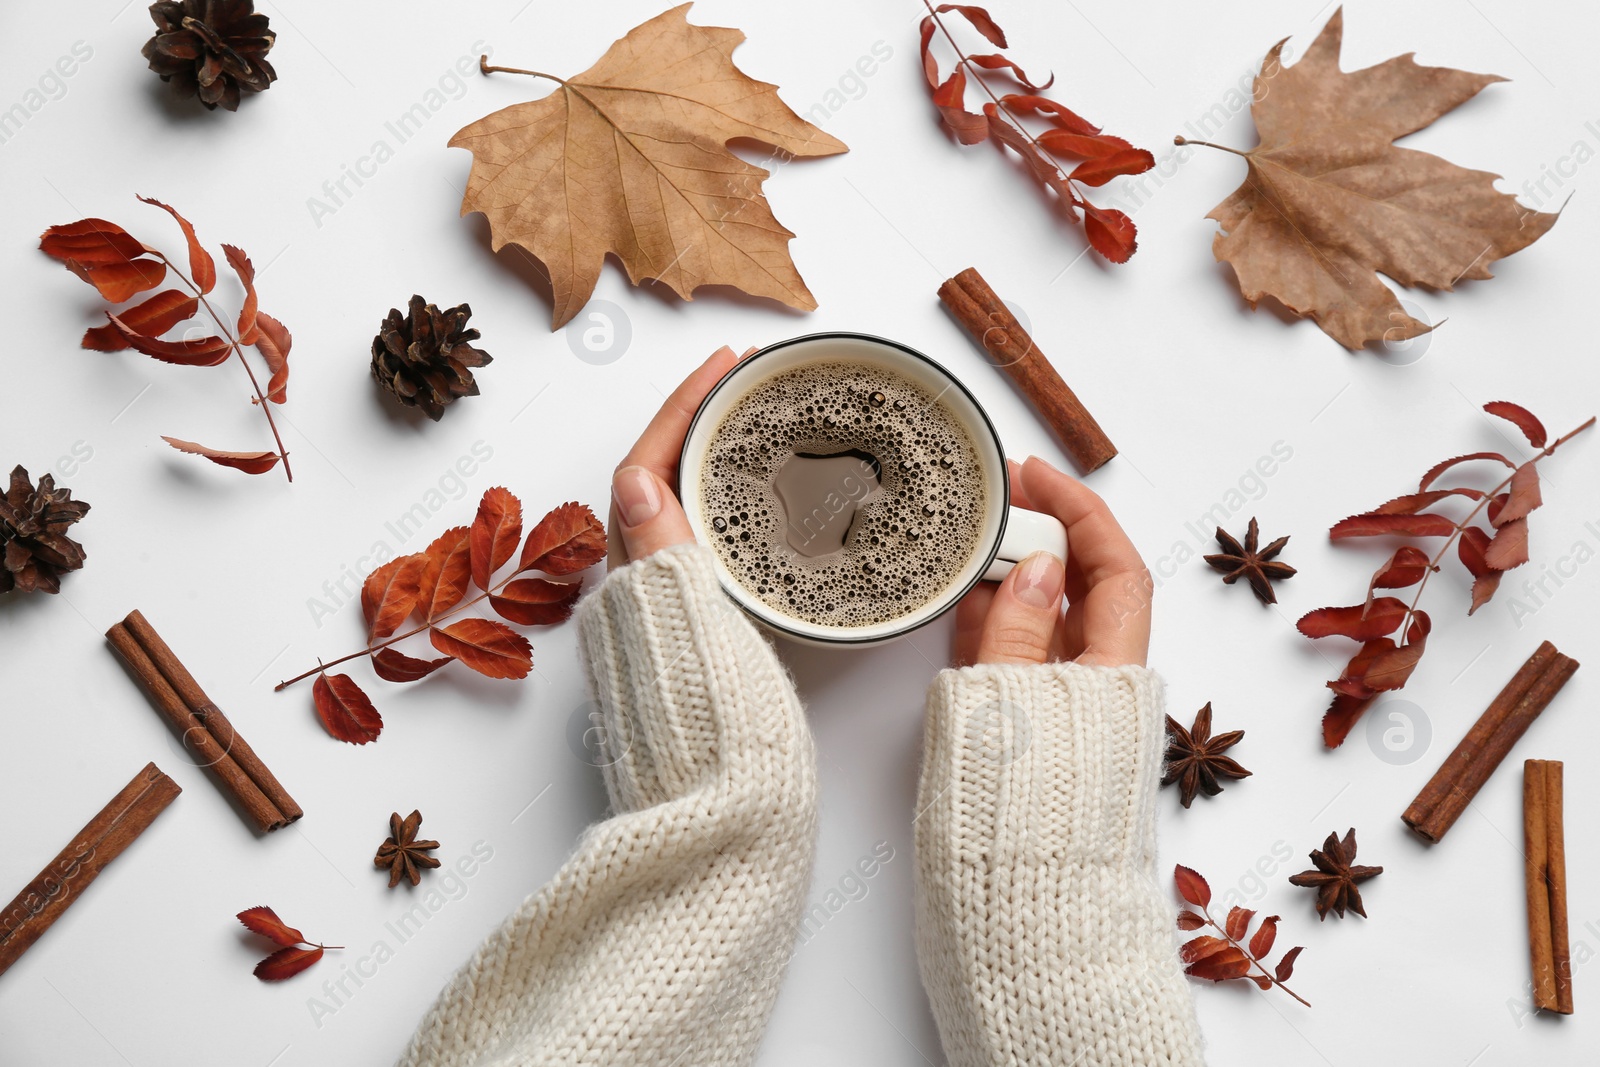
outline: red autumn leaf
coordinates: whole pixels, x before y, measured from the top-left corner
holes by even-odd
[[[1509,501],[1509,493],[1500,493],[1490,499],[1487,505],[1487,516],[1490,522],[1491,526],[1495,526],[1500,513]]]
[[[1484,460],[1491,460],[1499,462],[1511,469],[1517,465],[1506,457],[1497,452],[1478,452],[1458,456],[1442,461],[1427,472],[1419,483],[1419,491],[1426,491],[1433,482],[1446,471],[1462,463]]]
[[[1341,694],[1336,694],[1322,721],[1324,743],[1327,748],[1335,748],[1341,745],[1352,728],[1376,698],[1376,694],[1358,697]]]
[[[1070,209],[1080,201],[1065,182],[1058,167],[1044,156],[1033,143],[1016,127],[1001,117],[999,110],[992,102],[983,106],[984,119],[988,132],[995,140],[1016,152],[1023,161],[1032,177],[1043,186],[1054,190],[1067,207],[1071,216],[1076,219],[1076,213]]]
[[[291,335],[281,322],[264,312],[258,312],[256,316],[256,332],[253,344],[261,354],[271,374],[265,398],[280,405],[286,401],[286,384],[288,376],[288,356],[292,342]]]
[[[930,45],[937,28],[934,18],[930,15],[922,18],[919,24],[920,44],[920,53],[926,82],[930,89],[939,89],[940,80],[937,60],[933,57]]]
[[[504,618],[523,625],[548,625],[562,622],[570,616],[581,591],[580,583],[555,583],[536,578],[511,581],[497,594],[489,597],[493,609]]]
[[[1490,524],[1501,528],[1512,521],[1524,518],[1543,504],[1540,486],[1540,480],[1535,461],[1530,461],[1518,467],[1510,479],[1509,489],[1505,503],[1495,509]]]
[[[300,973],[321,959],[324,952],[323,947],[291,947],[280,949],[258,963],[254,969],[254,976],[263,981],[282,981]]]
[[[1333,692],[1360,698],[1375,696],[1376,690],[1366,684],[1367,671],[1380,654],[1398,646],[1386,636],[1366,641],[1352,657],[1342,672],[1340,678],[1326,684]]]
[[[158,207],[170,214],[180,227],[187,243],[192,279],[202,294],[208,293],[214,288],[217,276],[213,259],[200,243],[191,224],[175,210],[166,204],[156,200],[142,196],[136,197],[144,203]]]
[[[378,737],[383,727],[381,717],[366,695],[349,675],[328,675],[324,672],[319,674],[313,685],[313,697],[316,710],[327,731],[336,739],[357,745],[369,743]]]
[[[109,303],[120,303],[128,300],[137,294],[159,285],[165,277],[166,265],[155,259],[141,258],[125,262],[90,267],[69,259],[65,265],[76,276],[94,286]]]
[[[1365,642],[1391,634],[1404,620],[1408,608],[1402,601],[1392,597],[1380,597],[1368,605],[1323,608],[1310,611],[1298,621],[1297,627],[1304,636],[1314,639],[1337,635]]]
[[[427,676],[452,661],[452,657],[447,656],[432,660],[422,660],[402,653],[390,646],[372,653],[373,671],[384,680],[401,683],[415,681]]]
[[[1245,977],[1256,985],[1260,989],[1264,991],[1270,990],[1273,984],[1270,978],[1264,975],[1254,974],[1247,974]]]
[[[1048,89],[1054,82],[1054,74],[1044,84],[1035,84],[1021,67],[1011,59],[997,54],[975,54],[967,56],[969,61],[985,69],[1006,71],[1021,85],[1032,92],[1041,92]]]
[[[194,315],[198,308],[199,299],[175,289],[168,289],[156,294],[137,305],[122,311],[117,317],[125,327],[142,336],[155,338]],[[131,347],[124,335],[114,324],[87,329],[82,341],[82,348],[107,352],[124,350]]]
[[[121,227],[103,219],[87,218],[77,222],[49,227],[41,236],[40,248],[48,255],[64,263],[77,263],[84,267],[96,267],[123,264],[146,254],[149,249]]]
[[[228,262],[238,276],[245,292],[245,299],[241,307],[236,330],[239,341],[243,344],[254,344],[256,337],[258,306],[258,298],[254,286],[255,271],[247,254],[235,246],[224,244],[223,249]]]
[[[1449,536],[1455,532],[1456,524],[1448,517],[1431,514],[1384,514],[1369,512],[1348,517],[1335,524],[1330,530],[1330,539],[1339,540],[1356,537],[1393,535],[1414,536]]]
[[[1063,129],[1050,129],[1039,134],[1037,139],[1041,147],[1056,155],[1092,160],[1105,158],[1127,152],[1136,151],[1131,144],[1122,138],[1104,134],[1086,135]]]
[[[1458,557],[1474,579],[1472,590],[1472,601],[1468,614],[1470,615],[1492,598],[1498,587],[1503,573],[1489,566],[1485,557],[1490,543],[1490,536],[1479,527],[1467,527],[1458,543]]]
[[[1262,959],[1271,952],[1276,937],[1277,927],[1280,917],[1276,915],[1265,917],[1248,946],[1250,954],[1258,959]]]
[[[1417,611],[1405,645],[1381,650],[1370,663],[1364,676],[1364,683],[1369,689],[1381,692],[1395,691],[1405,686],[1425,650],[1427,626],[1425,612]]]
[[[1250,971],[1251,963],[1241,950],[1222,940],[1221,947],[1206,946],[1205,950],[1193,957],[1184,972],[1198,978],[1219,982],[1245,977]],[[1183,946],[1185,960],[1191,959],[1188,949],[1197,942],[1209,940],[1203,937],[1187,943]]]
[[[1185,901],[1200,908],[1204,908],[1210,903],[1211,893],[1208,883],[1197,871],[1178,864],[1174,872],[1175,881],[1180,894]]]
[[[1092,137],[1101,133],[1101,128],[1094,125],[1064,106],[1043,96],[1033,95],[1009,94],[1001,97],[1001,102],[1011,111],[1024,114],[1031,113],[1044,114],[1053,125],[1060,129],[1083,136]]]
[[[1381,588],[1406,588],[1419,583],[1429,571],[1431,564],[1428,556],[1418,548],[1407,545],[1398,549],[1374,575],[1369,585],[1368,597],[1370,602],[1374,590]]]
[[[488,590],[494,573],[515,554],[521,535],[521,507],[519,499],[502,487],[492,487],[484,493],[470,531],[471,578],[481,589]]]
[[[163,440],[179,451],[204,457],[216,464],[254,475],[264,473],[274,468],[281,457],[276,452],[241,452],[217,450],[192,442],[163,435]]]
[[[1076,167],[1068,176],[1073,180],[1091,186],[1100,186],[1115,177],[1143,173],[1155,165],[1154,157],[1149,151],[1142,149],[1127,149],[1105,156],[1087,160]]]
[[[980,33],[991,43],[1000,48],[1008,47],[1004,32],[984,8],[970,5],[950,4],[941,4],[936,9],[937,13],[941,14],[953,11],[960,14]]]
[[[1275,972],[1275,976],[1279,982],[1285,982],[1292,976],[1294,964],[1299,955],[1303,951],[1303,947],[1298,946],[1289,950],[1278,963]]]
[[[466,618],[447,627],[433,629],[430,634],[434,647],[487,677],[503,679],[518,679],[526,676],[532,667],[532,648],[525,638],[501,623],[483,618]]]
[[[424,553],[415,553],[392,560],[373,571],[365,580],[361,593],[361,605],[368,627],[369,642],[391,635],[415,608],[420,596],[420,585],[426,558]]]
[[[1547,432],[1541,421],[1525,408],[1510,402],[1496,401],[1485,404],[1483,408],[1488,413],[1509,421],[1521,429],[1531,445],[1537,449],[1543,449],[1547,442]]]
[[[424,553],[425,561],[419,581],[418,613],[424,621],[436,618],[459,604],[467,590],[470,579],[470,529],[466,526],[457,526],[448,530],[433,542]]]
[[[1461,496],[1480,501],[1486,494],[1480,490],[1465,487],[1440,490],[1433,490],[1400,496],[1386,502],[1373,510],[1372,514],[1414,514],[1449,496]]]
[[[1252,910],[1234,906],[1230,910],[1223,926],[1228,937],[1236,941],[1242,939],[1248,931],[1250,923],[1256,913]]]
[[[1086,201],[1081,201],[1084,212],[1085,233],[1091,245],[1105,258],[1114,263],[1125,263],[1137,249],[1135,225],[1127,215],[1119,210],[1098,208]]]
[[[1500,526],[1484,554],[1484,562],[1495,571],[1508,571],[1529,561],[1528,526],[1526,518],[1518,518]]]
[[[271,908],[264,906],[257,906],[238,913],[237,919],[252,932],[268,938],[279,946],[290,946],[305,943],[305,938],[299,930],[286,926]]]
[[[944,124],[957,138],[961,144],[974,144],[982,142],[988,135],[987,125],[981,117],[967,110],[964,103],[965,97],[966,77],[962,69],[957,67],[946,80],[935,88],[933,99]]]
[[[1180,930],[1189,931],[1199,929],[1206,925],[1206,920],[1198,913],[1185,909],[1180,909],[1177,918],[1177,923]]]
[[[535,569],[554,576],[568,575],[586,569],[605,558],[607,550],[605,529],[589,507],[575,502],[566,502],[548,512],[529,533],[522,549],[517,568],[518,572]]]
[[[113,327],[134,350],[168,363],[189,366],[216,366],[226,361],[233,350],[230,343],[222,337],[213,335],[197,339],[171,342],[141,335],[117,316],[107,312],[107,317]]]
[[[1198,960],[1233,949],[1227,940],[1221,937],[1210,935],[1203,935],[1180,944],[1180,957],[1186,963]]]

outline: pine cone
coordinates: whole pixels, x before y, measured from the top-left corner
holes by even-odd
[[[236,112],[242,92],[263,92],[278,75],[265,57],[276,41],[267,16],[253,11],[253,0],[158,0],[149,10],[158,30],[141,50],[152,70],[184,92],[197,95],[206,108],[214,110],[218,106]]]
[[[59,573],[78,569],[84,564],[85,552],[81,545],[65,535],[65,531],[88,512],[90,505],[70,498],[70,489],[56,489],[52,475],[42,475],[35,490],[26,471],[20,464],[12,471],[9,491],[0,497],[0,549],[4,552],[0,566],[0,594],[11,590],[59,592]]]
[[[467,303],[443,311],[414,294],[403,320],[398,309],[391,309],[372,345],[372,373],[379,383],[406,405],[420,407],[432,420],[440,420],[445,407],[459,397],[480,394],[470,368],[484,366],[492,361],[492,356],[468,343],[479,338],[479,330],[463,328],[472,311]]]

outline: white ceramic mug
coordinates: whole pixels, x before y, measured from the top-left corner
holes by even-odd
[[[719,578],[727,594],[746,612],[774,632],[807,643],[828,646],[873,644],[897,638],[933,620],[952,606],[980,580],[999,580],[1020,560],[1041,549],[1065,560],[1067,548],[1066,528],[1053,516],[1009,506],[1009,482],[1004,450],[991,420],[963,384],[934,360],[899,343],[867,335],[841,332],[804,335],[770,345],[742,359],[710,392],[697,411],[686,436],[679,464],[680,497],[697,538],[707,544],[715,537],[699,495],[707,448],[730,409],[760,381],[814,362],[846,362],[870,365],[909,380],[939,399],[967,430],[979,457],[991,498],[972,556],[942,592],[901,616],[866,626],[829,626],[801,620],[774,608],[746,589],[718,557]]]

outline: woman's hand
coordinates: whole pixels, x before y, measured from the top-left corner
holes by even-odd
[[[718,381],[742,358],[724,345],[675,389],[614,473],[608,529],[608,570],[667,547],[695,540],[682,506],[672,491],[684,439],[697,408]]]
[[[1067,563],[1041,551],[1018,563],[1002,582],[978,584],[958,605],[954,653],[957,666],[985,663],[1031,664],[1069,660],[1095,666],[1144,665],[1148,651],[1153,584],[1141,557],[1101,498],[1082,484],[1034,456],[1021,465],[1008,461],[1013,505],[1054,515],[1065,525],[1069,537]]]

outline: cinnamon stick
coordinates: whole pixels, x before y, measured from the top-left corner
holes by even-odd
[[[181,792],[181,788],[150,762],[78,832],[69,844],[0,913],[0,974],[4,973],[48,929],[110,862],[123,852]]]
[[[1569,948],[1563,817],[1563,765],[1560,761],[1528,760],[1524,764],[1525,871],[1535,1008],[1562,1014],[1573,1013],[1571,961]]]
[[[1444,836],[1523,734],[1567,682],[1580,664],[1559,652],[1546,640],[1529,658],[1487,708],[1402,815],[1403,821],[1425,839],[1435,843]]]
[[[157,710],[179,736],[197,764],[207,769],[216,781],[237,803],[259,832],[268,832],[286,824],[285,817],[260,789],[239,767],[230,754],[209,732],[163,676],[123,623],[117,623],[107,631],[107,637],[150,697]]]
[[[128,614],[123,624],[143,649],[151,661],[204,728],[269,800],[286,822],[293,822],[302,817],[303,811],[245,740],[237,734],[231,722],[205,693],[191,674],[137,608]]]
[[[1012,380],[1085,474],[1098,469],[1118,453],[1115,446],[997,294],[974,268],[967,268],[942,284],[937,292],[941,300],[1005,374]]]

